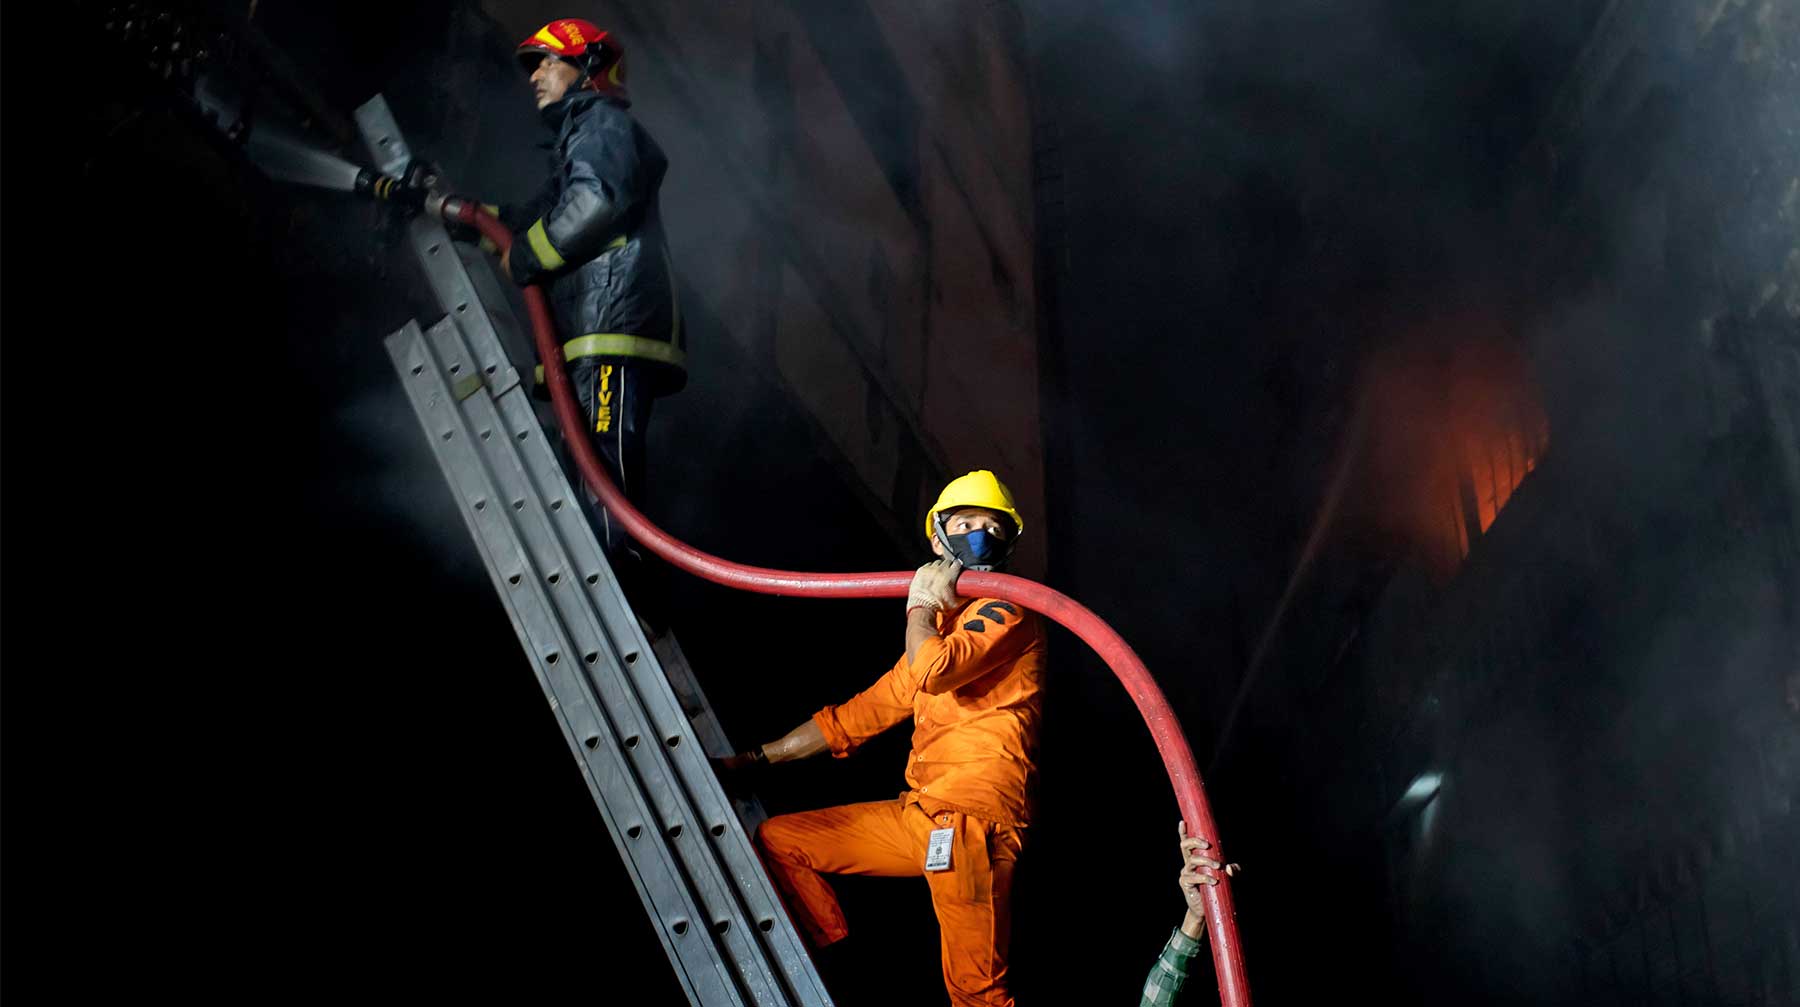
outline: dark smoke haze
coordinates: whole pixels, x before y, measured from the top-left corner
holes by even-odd
[[[1291,1003],[1375,987],[1421,1002],[1793,1002],[1797,938],[1792,860],[1796,643],[1792,428],[1800,136],[1793,4],[1712,4],[1696,12],[1600,4],[1343,6],[1232,3],[1031,6],[1039,111],[1063,174],[1066,238],[1053,252],[1062,368],[1050,481],[1065,535],[1057,575],[1081,597],[1100,599],[1176,695],[1197,748],[1209,752],[1229,711],[1245,704],[1212,779],[1233,855],[1273,870],[1240,885],[1249,933],[1263,935],[1260,995]],[[1532,470],[1496,518],[1471,497],[1477,542],[1457,556],[1456,479],[1474,455],[1527,457]],[[1147,760],[1137,798],[1120,783],[1126,752],[1095,766],[1085,754],[1055,767],[1112,807],[1165,807]],[[1065,682],[1062,700],[1095,717],[1128,717],[1103,680]],[[1158,883],[1153,867],[1083,883],[1082,903],[1102,906],[1118,886]],[[1058,717],[1065,744],[1090,752],[1089,724]],[[1131,842],[1129,861],[1156,864],[1153,839]],[[1340,507],[1329,489],[1347,459],[1355,464]],[[1321,557],[1305,551],[1320,526],[1332,529]],[[1285,613],[1266,657],[1260,644],[1277,610]],[[1424,806],[1401,795],[1429,778]]]

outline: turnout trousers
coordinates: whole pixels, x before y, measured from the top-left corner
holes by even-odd
[[[647,365],[630,357],[581,357],[567,366],[587,435],[614,483],[632,504],[642,509],[646,498],[646,443],[654,396]],[[572,449],[563,444],[564,466],[577,490],[579,500],[627,596],[640,616],[659,634],[665,627],[666,603],[661,571],[653,561],[635,544],[586,487],[573,460]]]
[[[588,436],[618,488],[635,505],[641,507],[644,498],[646,437],[653,403],[643,365],[628,358],[608,357],[583,357],[567,365]],[[609,554],[616,553],[619,545],[627,540],[615,522],[611,521],[585,486],[580,487],[582,498]],[[573,479],[580,482],[571,460],[569,467]]]

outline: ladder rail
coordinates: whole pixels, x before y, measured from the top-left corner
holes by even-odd
[[[557,463],[523,389],[515,386],[497,400],[484,393],[486,385],[457,386],[474,359],[452,319],[422,334],[414,323],[390,338],[389,347],[489,569],[578,760],[585,765],[621,854],[634,864],[645,846],[659,847],[681,897],[650,881],[639,888],[696,1003],[740,1003],[693,977],[712,964],[749,1003],[830,1003],[695,735],[623,597]]]
[[[653,787],[666,821],[684,823],[683,833],[675,839],[699,844],[700,837],[684,825],[689,822],[702,826],[715,843],[702,845],[691,854],[696,859],[711,854],[725,876],[742,879],[731,889],[742,905],[732,917],[716,916],[713,923],[728,922],[727,932],[767,934],[766,949],[789,971],[805,957],[796,933],[780,932],[775,923],[783,913],[752,846],[718,780],[694,724],[675,695],[668,674],[631,611],[579,506],[522,388],[500,400],[500,411],[513,432],[538,432],[520,443],[541,496],[552,499],[551,517],[567,554],[574,562],[622,662],[623,682],[612,700],[643,712],[661,745],[643,745],[643,751],[656,751],[662,761]],[[566,617],[575,622],[581,617],[571,596]]]
[[[387,338],[388,351],[500,596],[636,888],[691,1002],[701,1005],[751,1003],[828,1007],[832,1003],[745,830],[764,817],[759,804],[728,799],[706,755],[729,744],[673,638],[648,642],[605,558],[509,354],[499,328],[511,317],[508,305],[490,303],[475,275],[440,221],[421,214],[407,225],[408,245],[446,317],[426,331],[413,322]],[[366,144],[384,170],[404,171],[412,153],[384,100],[378,95],[355,113]]]
[[[466,446],[478,431],[444,404],[452,398],[446,382],[437,387],[409,381],[408,394],[427,431],[454,493],[470,502],[460,508],[532,665],[642,901],[656,919],[658,936],[691,1002],[698,1004],[743,1004],[734,983],[702,956],[699,968],[676,940],[673,923],[700,918],[701,913],[682,881],[680,868],[661,844],[627,844],[628,831],[655,820],[655,811],[633,789],[617,743],[617,732],[598,705],[584,701],[579,684],[572,680],[573,664],[560,661],[560,654],[574,652],[550,613],[552,608],[536,576],[526,577],[527,550],[503,520],[496,525],[489,512],[497,516],[504,492]],[[439,370],[416,323],[410,323],[387,344],[396,365],[421,377]]]

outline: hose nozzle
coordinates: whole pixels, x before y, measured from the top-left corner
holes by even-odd
[[[421,159],[414,159],[400,178],[366,169],[359,171],[355,181],[354,191],[382,201],[392,202],[411,209],[428,209],[435,215],[441,215],[439,208],[429,205],[439,178],[434,168]]]
[[[411,209],[422,209],[429,194],[428,189],[408,184],[406,180],[367,169],[362,169],[357,174],[354,185],[354,192],[382,201],[392,202]]]
[[[431,190],[426,196],[423,207],[427,215],[444,220],[449,223],[472,223],[468,211],[473,205],[468,199]]]

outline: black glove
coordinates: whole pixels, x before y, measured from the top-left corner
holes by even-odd
[[[735,798],[746,799],[750,797],[754,779],[760,775],[760,770],[768,765],[767,757],[760,746],[753,749],[720,758],[714,758],[710,760],[727,794]]]
[[[483,251],[493,255],[498,255],[498,247],[472,225],[458,222],[446,222],[446,230],[453,241],[457,241],[478,244]],[[484,208],[496,216],[500,215],[500,207],[493,204],[483,204]]]

